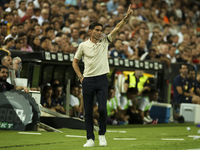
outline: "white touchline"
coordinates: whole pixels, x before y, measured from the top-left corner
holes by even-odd
[[[28,134],[37,135],[41,135],[41,133],[37,133],[25,132],[17,132],[20,134]]]
[[[164,138],[160,139],[163,140],[185,140],[183,139],[176,139]]]
[[[66,135],[66,137],[75,137],[82,138],[86,138],[86,136],[82,136],[72,135]]]
[[[105,131],[107,132],[111,132],[116,133],[117,132],[122,133],[126,133],[126,131],[121,131],[109,130]]]
[[[188,137],[200,137],[199,135],[188,135]]]
[[[137,140],[137,138],[114,138],[114,140]]]

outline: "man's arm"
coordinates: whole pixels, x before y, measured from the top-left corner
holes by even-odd
[[[123,20],[120,21],[115,27],[111,33],[112,42],[114,40],[116,36],[122,28],[127,22],[132,13],[131,4],[130,4],[126,15]]]
[[[79,78],[80,82],[82,83],[84,77],[83,76],[80,71],[80,69],[78,65],[79,61],[79,60],[74,58],[73,61],[72,65],[74,69],[74,70]]]
[[[27,87],[23,86],[14,86],[14,88],[12,89],[17,90],[24,90],[25,93],[29,93],[29,89]]]
[[[187,97],[193,96],[193,94],[185,92],[183,92],[183,90],[181,86],[177,86],[176,88],[178,92],[178,94],[183,95]]]

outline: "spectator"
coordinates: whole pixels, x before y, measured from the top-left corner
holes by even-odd
[[[5,38],[1,33],[0,36],[0,47],[2,47],[4,43],[4,38]]]
[[[5,65],[8,69],[12,69],[13,68],[13,64],[12,59],[10,56],[5,56],[1,59],[1,63],[4,67]]]
[[[25,32],[24,31],[24,24],[23,23],[19,23],[17,24],[18,30],[18,34]]]
[[[46,35],[46,28],[50,26],[49,22],[44,21],[42,24],[41,29],[42,29],[42,33],[41,37],[47,36]]]
[[[82,41],[83,40],[79,38],[79,30],[76,28],[75,28],[71,30],[71,36],[70,43],[75,42],[78,44],[80,44]]]
[[[122,41],[119,39],[115,39],[114,43],[115,49],[112,50],[110,54],[111,57],[116,58],[122,58],[122,59],[126,58],[124,54],[123,55],[123,50],[121,49],[122,45]]]
[[[181,64],[180,67],[180,75],[176,76],[176,77],[173,82],[174,95],[173,99],[175,100],[173,101],[179,104],[182,103],[191,103],[200,104],[200,97],[192,94],[193,93],[190,93],[189,85],[187,77],[186,77],[188,72],[188,68],[187,65],[183,64]]]
[[[1,22],[0,25],[1,30],[1,34],[5,37],[7,36],[7,25],[3,22]]]
[[[7,12],[11,12],[13,8],[14,10],[15,6],[15,0],[11,0],[9,3],[9,7],[4,11]]]
[[[169,54],[168,52],[167,56],[171,61],[171,63],[176,63],[176,59],[175,55],[176,47],[172,46],[171,46],[169,50]]]
[[[41,26],[44,21],[45,21],[49,22],[48,17],[49,19],[49,10],[47,9],[42,9],[41,11],[41,15],[38,20],[38,22]]]
[[[37,36],[33,36],[31,43],[32,43],[31,46],[34,52],[35,51],[40,51],[40,41],[39,36],[35,35]]]
[[[46,33],[46,37],[47,37],[52,41],[54,41],[55,35],[54,28],[50,27],[47,27],[45,31]]]
[[[46,37],[42,37],[40,41],[41,45],[40,43],[41,47],[40,51],[49,51],[49,45],[51,42],[50,38]]]
[[[36,30],[35,31],[36,36],[40,36],[41,32],[41,26],[38,24],[36,24],[32,27]]]
[[[108,1],[106,5],[107,5],[107,7],[108,13],[116,11],[118,7],[118,0],[111,0],[109,1]]]
[[[41,13],[41,9],[39,8],[34,8],[34,15],[30,18],[34,18],[38,20],[40,17]]]
[[[146,53],[148,53],[144,59],[145,60],[150,60],[159,61],[160,60],[160,56],[156,54],[156,50],[152,48]],[[140,60],[141,60],[141,59],[140,58]]]
[[[13,60],[13,69],[15,72],[16,79],[17,78],[21,77],[20,76],[20,73],[22,69],[22,61],[20,57],[14,57]]]
[[[15,46],[11,47],[10,50],[20,50],[20,52],[22,48],[24,43],[23,40],[24,39],[18,38],[15,40]]]
[[[18,33],[18,29],[17,25],[12,25],[10,28],[10,34],[5,37],[5,40],[9,38],[14,38],[16,40],[18,36],[17,37]]]
[[[13,47],[15,43],[14,44],[14,39],[11,37],[6,39],[4,44],[6,44],[2,47],[7,50],[8,50],[12,47]]]
[[[21,19],[21,23],[25,21],[26,19],[30,20],[33,15],[33,7],[28,6],[26,9],[26,13],[25,14]]]
[[[25,15],[26,11],[26,7],[25,0],[20,0],[19,4],[18,13],[18,14],[20,17],[21,18]]]
[[[56,36],[55,41],[58,45],[58,47],[59,51],[62,47],[62,44],[67,42],[65,41],[62,42],[62,38],[61,37],[57,37]]]
[[[179,38],[178,42],[180,45],[183,41],[183,35],[188,33],[188,29],[186,25],[182,25],[179,33],[177,34]]]
[[[27,93],[29,92],[29,89],[27,87],[23,86],[15,86],[7,82],[6,81],[8,77],[8,68],[5,66],[1,65],[0,68],[0,86],[1,84],[0,88],[0,92],[8,91],[13,90],[22,90]]]
[[[27,35],[24,33],[22,33],[17,36],[22,39],[23,39],[24,43],[22,48],[21,51],[24,51],[33,52],[32,48],[28,45],[27,44],[28,40],[27,42]]]

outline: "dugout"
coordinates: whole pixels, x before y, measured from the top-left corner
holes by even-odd
[[[68,79],[70,79],[71,84],[78,83],[78,79],[72,67],[72,62],[75,54],[52,53],[48,52],[24,52],[12,51],[12,57],[20,56],[22,60],[23,66],[20,77],[23,78],[28,78],[28,87],[32,88],[36,88],[40,85],[43,85],[47,83],[52,79],[58,79],[63,86],[66,84]],[[158,101],[167,103],[169,98],[168,90],[169,76],[169,70],[165,63],[161,62],[149,61],[131,60],[127,59],[109,58],[109,63],[111,72],[108,77],[110,84],[114,84],[116,75],[117,72],[122,71],[120,72],[127,71],[133,71],[137,69],[144,70],[144,72],[150,74],[154,76],[152,79],[153,86],[159,89],[159,94],[160,100]],[[82,59],[79,63],[82,72],[84,68]]]

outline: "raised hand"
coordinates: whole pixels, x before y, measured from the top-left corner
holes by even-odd
[[[124,19],[126,22],[132,14],[133,12],[131,8],[131,3],[128,8],[127,13]]]

